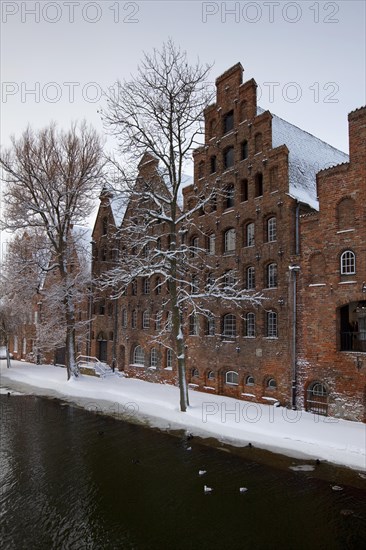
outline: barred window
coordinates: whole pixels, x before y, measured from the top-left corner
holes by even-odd
[[[223,316],[223,336],[228,338],[232,338],[236,336],[236,319],[235,315],[231,314],[227,314]]]

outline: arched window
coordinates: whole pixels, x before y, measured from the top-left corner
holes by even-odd
[[[198,165],[198,178],[200,179],[204,177],[204,171],[205,165],[204,161],[200,161]]]
[[[231,385],[238,385],[238,383],[239,377],[237,372],[233,371],[227,371],[225,375],[225,380],[226,384]]]
[[[231,228],[224,232],[224,252],[227,253],[234,252],[236,247],[236,234],[235,229]]]
[[[245,246],[250,247],[250,246],[254,246],[255,242],[255,224],[252,222],[250,222],[246,224],[245,229]]]
[[[267,242],[272,242],[276,241],[277,237],[276,221],[276,217],[272,217],[267,220]]]
[[[245,380],[245,384],[251,386],[253,386],[255,383],[254,377],[252,375],[248,375]]]
[[[343,198],[339,203],[337,207],[337,211],[338,227],[341,230],[351,228],[353,228],[355,223],[355,209],[354,200],[351,198]]]
[[[225,149],[223,153],[223,161],[224,169],[226,169],[232,167],[234,164],[234,148],[235,147],[231,146]]]
[[[247,337],[251,337],[251,338],[255,337],[255,314],[251,312],[250,312],[245,315],[244,335]]]
[[[166,351],[166,368],[168,369],[172,369],[173,363],[173,354],[172,350],[168,348]]]
[[[257,133],[255,136],[254,142],[255,148],[255,153],[258,153],[262,151],[262,135],[261,133]]]
[[[223,316],[223,337],[226,338],[234,338],[236,335],[236,319],[235,315],[231,314],[227,314]]]
[[[245,279],[246,285],[246,289],[249,290],[255,289],[255,268],[252,266],[250,266],[246,268],[246,275]]]
[[[196,256],[198,254],[199,244],[199,239],[197,236],[193,236],[191,240],[191,254],[192,256]]]
[[[271,390],[275,390],[277,388],[277,384],[275,379],[273,378],[269,378],[267,381],[266,385],[267,389]]]
[[[127,312],[126,308],[123,308],[122,311],[122,327],[125,328],[127,327]]]
[[[316,413],[316,414],[327,415],[328,409],[328,405],[329,395],[327,387],[323,383],[318,381],[313,381],[309,386],[307,390],[306,401],[306,410]]]
[[[156,348],[152,348],[150,352],[150,367],[152,368],[156,368],[158,365],[158,356]]]
[[[156,277],[155,284],[155,292],[158,296],[159,295],[161,294],[162,286],[162,282],[160,277]]]
[[[191,315],[189,317],[189,334],[192,335],[198,335],[199,331],[198,326],[198,322],[197,315],[193,313],[191,313]]]
[[[241,143],[241,160],[243,160],[247,159],[248,155],[248,144],[247,140],[246,140]]]
[[[191,377],[194,378],[199,378],[199,373],[198,369],[194,368],[193,368],[191,372]]]
[[[342,275],[346,275],[355,274],[356,272],[356,259],[355,254],[352,250],[348,250],[344,252],[343,252],[341,256],[341,273]]]
[[[150,325],[150,315],[148,310],[144,310],[142,316],[142,328],[145,329],[149,329]]]
[[[223,120],[223,132],[224,134],[230,131],[234,128],[234,114],[232,109],[231,111],[230,111],[224,115]]]
[[[208,372],[207,376],[207,380],[213,380],[215,379],[215,375],[214,370],[213,372],[212,370]]]
[[[234,198],[234,193],[235,193],[233,184],[229,186],[227,186],[224,192],[224,209],[233,208],[235,203]]]
[[[162,312],[160,311],[156,313],[155,318],[155,329],[156,331],[160,331],[161,330]]]
[[[150,294],[150,279],[147,277],[146,276],[143,280],[143,293],[146,295]]]
[[[144,365],[144,352],[143,348],[139,345],[137,345],[134,350],[133,357],[133,363],[137,365]]]
[[[263,174],[259,172],[255,175],[255,197],[258,197],[263,195]]]
[[[273,311],[270,311],[266,313],[266,336],[270,338],[277,338],[278,336],[278,326],[277,313]]]
[[[248,200],[248,192],[249,190],[248,185],[248,181],[247,179],[243,179],[242,181],[241,179],[241,201],[244,202]]]
[[[276,288],[277,286],[277,265],[276,263],[272,263],[267,266],[267,288]]]
[[[133,310],[132,312],[131,319],[131,326],[132,328],[136,328],[137,326],[137,310]]]

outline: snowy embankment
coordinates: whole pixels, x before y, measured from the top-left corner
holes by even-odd
[[[366,424],[319,416],[301,411],[291,411],[284,408],[241,401],[226,397],[190,391],[190,407],[186,413],[179,412],[179,395],[178,388],[168,385],[154,384],[134,379],[124,378],[117,374],[103,379],[85,376],[67,382],[65,369],[49,365],[36,365],[12,360],[10,369],[6,369],[6,361],[0,360],[2,386],[18,389],[36,394],[58,396],[76,403],[91,410],[124,416],[128,419],[136,415],[136,419],[147,420],[150,425],[164,429],[186,429],[200,437],[212,437],[235,446],[246,446],[249,442],[261,448],[299,458],[307,458],[323,460],[361,470],[366,470]]]

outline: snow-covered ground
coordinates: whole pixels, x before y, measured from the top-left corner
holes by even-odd
[[[361,470],[366,470],[366,424],[358,423],[316,415],[302,411],[292,411],[284,408],[241,401],[226,397],[190,391],[190,407],[186,413],[179,412],[179,389],[170,385],[154,384],[134,379],[125,378],[116,374],[103,379],[87,376],[82,376],[76,380],[66,381],[66,369],[49,365],[36,365],[12,360],[10,369],[6,369],[6,360],[0,360],[1,385],[6,388],[15,388],[22,391],[45,395],[58,395],[91,410],[120,415],[146,421],[151,425],[163,429],[186,429],[195,435],[203,437],[212,437],[235,446],[246,446],[250,442],[257,447],[299,458],[307,458],[323,460]]]

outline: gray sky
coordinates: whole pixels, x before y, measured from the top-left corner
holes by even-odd
[[[1,142],[8,146],[10,134],[19,135],[28,124],[38,129],[53,120],[66,127],[72,120],[85,118],[102,132],[102,125],[97,111],[104,104],[100,92],[119,78],[126,78],[134,71],[144,52],[160,46],[170,36],[195,60],[198,55],[202,62],[213,62],[212,80],[240,60],[244,68],[244,80],[254,78],[259,85],[260,105],[336,147],[348,152],[347,113],[365,104],[365,1],[237,2],[165,1],[58,1],[20,2],[3,0],[1,18],[1,74],[2,84],[1,107]]]

